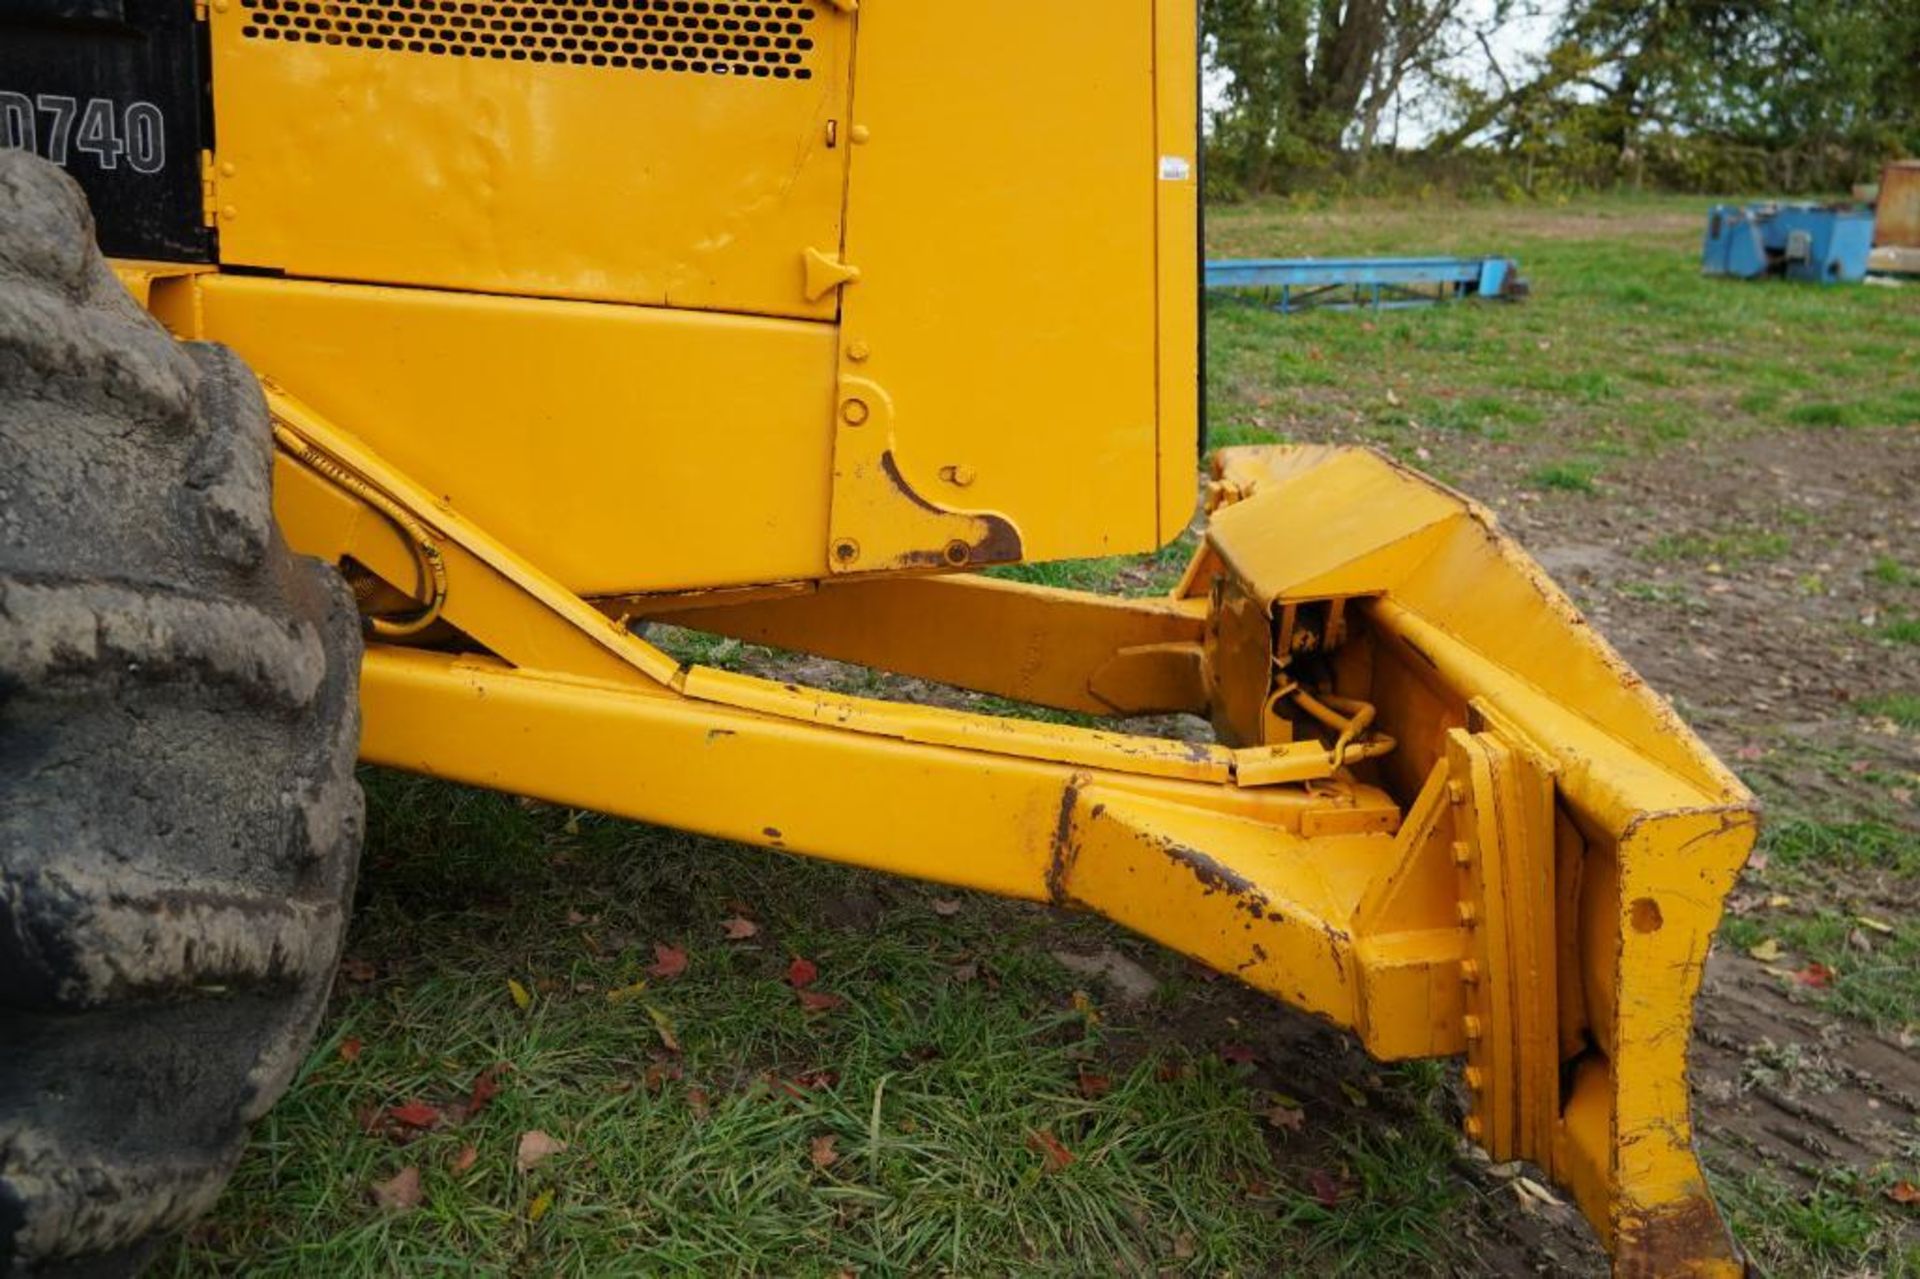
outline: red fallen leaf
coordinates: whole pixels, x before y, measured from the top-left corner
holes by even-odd
[[[840,1081],[837,1072],[823,1069],[804,1073],[795,1077],[794,1082],[802,1088],[813,1090],[833,1087]]]
[[[804,1011],[811,1013],[827,1012],[842,1007],[846,1002],[842,997],[828,993],[801,989],[796,992],[799,1001]]]
[[[812,961],[796,955],[789,966],[785,979],[787,983],[797,989],[802,989],[812,984],[819,977],[818,968]]]
[[[1805,967],[1793,974],[1799,984],[1815,988],[1827,988],[1835,977],[1834,971],[1825,965],[1813,960]]]
[[[1257,1176],[1247,1178],[1244,1189],[1247,1197],[1262,1199],[1271,1197],[1272,1189],[1269,1183],[1264,1179]]]
[[[1765,748],[1755,745],[1747,745],[1739,748],[1734,752],[1736,759],[1749,762],[1763,759],[1766,753]]]
[[[750,920],[743,917],[734,917],[722,921],[723,933],[728,940],[745,940],[757,936],[760,927]]]
[[[1171,1059],[1163,1059],[1156,1068],[1156,1078],[1160,1083],[1175,1082],[1185,1079],[1189,1073],[1189,1066],[1184,1062]]]
[[[340,960],[339,971],[342,976],[351,981],[360,982],[370,982],[378,975],[375,965],[369,961],[360,958],[348,957]]]
[[[1050,1132],[1045,1130],[1031,1130],[1027,1138],[1027,1147],[1043,1156],[1045,1170],[1050,1173],[1057,1173],[1069,1167],[1076,1157]]]
[[[1097,1099],[1111,1091],[1111,1082],[1108,1076],[1090,1073],[1083,1069],[1079,1072],[1077,1081],[1078,1089],[1082,1096],[1090,1100]]]
[[[1868,760],[1855,760],[1848,763],[1849,771],[1855,774],[1864,774],[1872,770],[1873,764]]]
[[[670,979],[683,973],[688,967],[688,956],[684,949],[657,942],[653,945],[657,961],[646,970],[650,976],[663,980]]]
[[[460,1149],[450,1163],[450,1171],[456,1175],[462,1174],[471,1169],[477,1159],[477,1148],[471,1144],[467,1144]]]
[[[1251,1064],[1255,1059],[1256,1054],[1251,1046],[1236,1043],[1221,1046],[1218,1051],[1219,1057],[1225,1062],[1231,1064]]]
[[[689,1107],[696,1119],[705,1119],[710,1112],[710,1102],[708,1092],[703,1088],[696,1086],[688,1089],[686,1094]]]
[[[470,1116],[478,1113],[485,1108],[499,1091],[497,1076],[498,1066],[485,1068],[475,1079],[465,1106],[466,1115]]]
[[[370,1193],[375,1203],[383,1209],[404,1211],[418,1207],[422,1200],[422,1190],[419,1169],[409,1165],[387,1181],[374,1183],[370,1188]]]
[[[837,1136],[832,1134],[814,1137],[811,1142],[810,1158],[815,1167],[825,1169],[837,1161],[839,1157],[836,1148]]]
[[[442,1118],[441,1110],[418,1099],[387,1109],[386,1117],[394,1122],[409,1128],[426,1129],[436,1126]]]
[[[1338,1206],[1342,1196],[1341,1186],[1337,1179],[1323,1169],[1311,1169],[1307,1175],[1313,1197],[1324,1207],[1331,1208]]]
[[[363,1048],[362,1041],[356,1037],[352,1037],[343,1041],[339,1047],[339,1057],[348,1064],[356,1063],[360,1058]]]
[[[1909,1181],[1901,1180],[1888,1187],[1885,1193],[1889,1199],[1904,1206],[1913,1206],[1920,1203],[1920,1188]]]

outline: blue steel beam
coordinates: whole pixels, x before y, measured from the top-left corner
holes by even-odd
[[[1409,257],[1265,259],[1224,259],[1205,262],[1205,286],[1213,290],[1278,290],[1278,309],[1292,310],[1315,304],[1315,294],[1308,292],[1296,299],[1295,291],[1351,289],[1357,301],[1371,296],[1374,305],[1381,305],[1383,290],[1399,305],[1415,305],[1451,297],[1475,295],[1493,297],[1517,295],[1521,287],[1515,264],[1506,257],[1434,257]]]

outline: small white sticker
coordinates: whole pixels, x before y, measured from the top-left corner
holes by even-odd
[[[1174,182],[1187,181],[1191,176],[1191,163],[1186,157],[1174,155],[1163,155],[1159,161],[1159,176],[1161,180]]]

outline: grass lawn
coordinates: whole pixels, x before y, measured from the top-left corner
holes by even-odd
[[[1351,1044],[1095,920],[882,878],[562,809],[369,771],[370,832],[358,917],[323,1035],[288,1098],[266,1118],[216,1212],[161,1260],[160,1273],[923,1274],[1595,1273],[1601,1258],[1569,1210],[1535,1206],[1456,1140],[1460,1101],[1450,1065],[1373,1066]],[[1696,274],[1704,200],[1608,200],[1565,206],[1363,204],[1238,206],[1209,213],[1213,256],[1503,251],[1518,258],[1535,291],[1525,304],[1283,317],[1229,300],[1209,304],[1209,416],[1215,445],[1309,438],[1374,443],[1490,501],[1530,544],[1600,546],[1606,568],[1569,584],[1577,598],[1763,792],[1772,826],[1722,941],[1756,983],[1772,968],[1829,975],[1792,996],[1846,1034],[1910,1045],[1920,1022],[1920,818],[1912,804],[1920,729],[1920,541],[1911,512],[1840,517],[1841,497],[1818,509],[1688,498],[1696,479],[1782,441],[1855,442],[1920,423],[1920,290],[1733,285]],[[1722,1202],[1754,1255],[1781,1274],[1920,1274],[1920,1225],[1894,1188],[1920,1178],[1920,1127],[1813,1174],[1729,1145],[1708,1148]],[[1855,685],[1843,699],[1753,687],[1788,663],[1765,650],[1739,684],[1727,663],[1785,614],[1808,619],[1807,662]],[[1017,570],[1036,581],[1137,593],[1164,588],[1181,566],[1179,553]],[[1753,1043],[1727,1072],[1727,1114],[1800,1067]],[[707,661],[756,668],[766,652],[684,636]]]

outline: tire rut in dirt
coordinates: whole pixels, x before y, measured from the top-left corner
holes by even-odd
[[[352,890],[363,812],[356,779],[358,622],[350,596],[332,569],[289,553],[271,519],[271,431],[257,383],[224,347],[178,344],[139,309],[98,254],[82,195],[59,171],[19,151],[0,151],[0,1045],[0,1270],[20,1274],[125,1274],[216,1199],[254,1121],[284,1090],[305,1052],[327,996]]]

